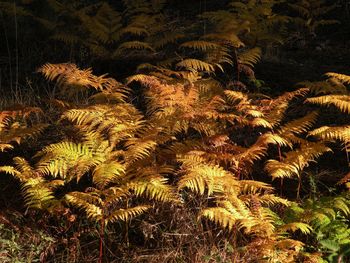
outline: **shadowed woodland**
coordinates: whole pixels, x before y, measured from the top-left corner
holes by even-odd
[[[346,0],[331,1],[323,0],[132,0],[110,1],[80,0],[34,0],[8,1],[0,0],[0,196],[0,262],[162,262],[197,263],[262,262],[283,263],[350,262],[350,51],[350,2]]]

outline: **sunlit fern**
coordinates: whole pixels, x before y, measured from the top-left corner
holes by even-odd
[[[47,124],[41,123],[36,123],[29,120],[35,115],[41,115],[42,111],[38,108],[34,107],[24,107],[17,110],[12,110],[0,111],[0,152],[6,151],[14,148],[13,144],[15,143],[20,144],[23,140],[23,139],[36,137],[42,133],[47,126]]]

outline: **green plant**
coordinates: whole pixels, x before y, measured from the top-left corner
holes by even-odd
[[[32,230],[28,228],[24,229],[12,229],[9,225],[0,224],[0,260],[5,263],[10,263],[14,262],[18,263],[33,262],[41,262],[51,254],[53,249],[53,245],[55,241],[52,237],[41,231]]]
[[[303,201],[300,206],[291,206],[286,213],[286,220],[300,220],[309,224],[312,226],[313,230],[309,240],[307,249],[311,251],[321,252],[326,262],[346,262],[347,257],[349,257],[349,237],[350,233],[348,216],[350,212],[349,208],[348,193],[336,196],[325,196],[317,198],[309,198]]]

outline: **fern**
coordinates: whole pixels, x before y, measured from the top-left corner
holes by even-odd
[[[333,78],[334,78],[342,82],[342,83],[349,84],[350,84],[350,76],[344,74],[334,73],[330,72],[332,73],[326,73],[327,76]]]
[[[33,114],[41,115],[42,111],[38,108],[30,107],[23,107],[23,109],[6,111],[0,111],[0,151],[3,152],[14,148],[13,143],[20,144],[23,139],[35,138],[43,132],[48,125],[43,123],[39,123],[30,125],[30,120]]]
[[[350,105],[349,101],[350,99],[348,95],[326,95],[324,96],[316,97],[312,98],[308,98],[306,101],[313,104],[317,104],[321,105],[328,106],[332,105],[339,109],[342,112],[350,114]]]
[[[301,148],[287,153],[285,158],[281,162],[274,160],[269,160],[266,165],[266,169],[273,178],[282,178],[295,176],[299,176],[303,169],[309,165],[309,163],[313,161],[320,156],[325,153],[331,151],[331,149],[327,147],[320,143],[308,143],[301,145]]]

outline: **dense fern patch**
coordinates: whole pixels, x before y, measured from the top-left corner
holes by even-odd
[[[328,72],[323,81],[304,81],[288,92],[283,90],[273,91],[257,78],[254,68],[273,49],[291,44],[293,32],[298,32],[303,41],[316,39],[322,27],[338,24],[338,20],[326,17],[338,7],[323,1],[229,1],[217,8],[202,1],[194,20],[184,16],[175,17],[169,10],[176,5],[170,1],[125,0],[117,4],[98,1],[23,1],[19,3],[0,1],[1,17],[17,17],[41,27],[36,29],[50,39],[50,45],[60,45],[69,57],[53,59],[61,63],[47,63],[49,56],[35,65],[38,83],[45,83],[46,89],[32,90],[36,97],[23,103],[18,64],[15,71],[10,61],[4,80],[12,95],[0,105],[0,171],[2,187],[0,221],[0,261],[5,262],[346,262],[350,259],[349,143],[350,99],[349,93],[350,75],[341,73]],[[110,75],[103,73],[115,63],[124,63],[125,68],[112,69]],[[39,3],[46,7],[48,12],[40,12]],[[9,56],[11,38],[6,37]],[[20,60],[17,46],[16,60]]]

